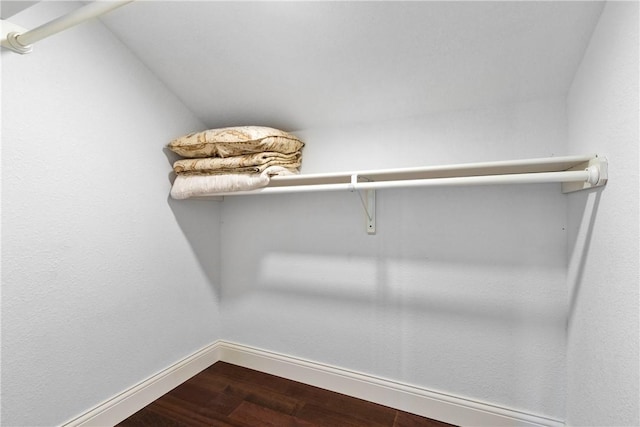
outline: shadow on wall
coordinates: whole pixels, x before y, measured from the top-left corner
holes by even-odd
[[[581,285],[588,256],[593,230],[602,193],[603,186],[594,190],[578,192],[570,195],[568,221],[569,225],[573,225],[570,237],[570,242],[568,247],[569,253],[569,259],[567,275],[567,283],[569,294],[569,304],[567,316],[567,327],[570,327],[577,302],[579,297]]]
[[[564,296],[564,269],[540,269],[523,266],[504,266],[461,263],[439,260],[369,257],[345,257],[333,255],[271,252],[261,259],[256,286],[251,292],[267,294],[278,294],[286,298],[330,300],[334,303],[366,305],[375,305],[379,308],[400,309],[477,318],[495,322],[531,322],[543,326],[556,327],[565,321],[566,305],[563,298],[554,298],[557,303],[549,304],[547,287]]]
[[[223,298],[239,301],[244,298],[271,296],[284,303],[304,306],[325,303],[359,309],[366,308],[391,312],[402,310],[409,314],[429,312],[452,318],[472,318],[489,322],[534,322],[542,327],[565,328],[567,303],[566,284],[566,200],[557,187],[533,186],[525,188],[460,188],[425,192],[407,191],[379,192],[378,201],[379,233],[369,237],[363,230],[361,206],[350,195],[296,196],[264,199],[258,213],[245,200],[234,200],[225,205],[225,226],[237,225],[233,234],[223,240],[230,250],[222,254],[225,265],[235,272],[233,276],[224,276]],[[269,226],[252,233],[240,225],[258,221]],[[242,258],[228,256],[228,252],[242,254]]]
[[[219,301],[221,292],[220,279],[220,202],[208,200],[175,200],[168,196],[167,202],[173,213],[179,226],[190,245],[194,254],[216,295]],[[165,148],[164,152],[171,165],[180,157]],[[168,176],[169,181],[173,183],[176,174],[171,170]]]

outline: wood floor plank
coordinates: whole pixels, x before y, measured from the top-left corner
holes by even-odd
[[[448,424],[432,420],[352,397],[223,362],[217,362],[122,422],[120,427],[199,427],[203,426],[226,427],[443,427],[453,427]]]
[[[391,408],[349,396],[333,392],[329,392],[329,396],[325,401],[323,407],[328,408],[337,413],[344,414],[356,419],[364,422],[370,426],[392,426],[395,416],[396,410]]]
[[[146,408],[144,408],[122,422],[119,425],[123,427],[181,427],[184,425],[176,421],[166,418]]]
[[[201,426],[205,426],[210,422],[210,418],[199,414],[200,407],[189,403],[171,396],[167,395],[148,406],[149,410],[167,418],[171,419],[184,425],[197,427]]]
[[[197,383],[193,382],[186,382],[172,390],[167,394],[181,400],[190,402],[197,405],[206,405],[212,398],[224,392],[224,390],[228,385],[220,390],[212,390]]]
[[[203,388],[211,392],[222,392],[232,381],[218,374],[214,371],[210,371],[208,368],[196,375],[183,384],[192,384]]]
[[[337,412],[325,406],[320,406],[313,404],[306,404],[302,410],[297,413],[297,417],[306,421],[322,426],[345,427],[391,427],[391,424],[371,424],[365,421],[352,416],[343,412]]]
[[[170,406],[187,409],[189,414],[191,413],[212,418],[226,417],[232,412],[244,401],[243,397],[234,395],[226,392],[198,393],[196,392],[204,389],[198,388],[192,388],[189,393],[185,392],[186,388],[182,388],[183,392],[177,392],[176,389],[168,393],[162,398],[155,401],[149,407],[153,409],[158,405],[163,406],[162,410],[166,412]]]
[[[205,407],[200,408],[201,411],[214,412],[226,416],[230,415],[244,400],[243,396],[239,396],[229,392],[229,387],[222,392],[211,396],[211,398]]]
[[[239,380],[232,383],[225,389],[225,393],[242,398],[242,399],[283,413],[292,414],[303,404],[297,397],[294,397],[290,394],[274,390],[272,387],[266,387],[260,384],[244,380]]]
[[[236,383],[243,381],[256,386],[261,386],[272,391],[279,392],[286,394],[291,387],[299,383],[288,379],[245,368],[223,362],[218,362],[206,370],[209,371]]]
[[[286,414],[245,401],[231,414],[230,419],[242,422],[250,426],[273,427],[317,427],[317,425],[290,415]]]
[[[298,409],[302,407],[304,403],[297,399],[280,393],[270,392],[270,391],[262,393],[255,391],[246,395],[245,401],[289,415],[295,414]]]

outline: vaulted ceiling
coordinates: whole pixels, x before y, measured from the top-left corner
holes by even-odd
[[[566,94],[602,8],[601,2],[518,2],[458,2],[344,1],[301,2],[142,1],[138,0],[106,15],[101,20],[209,127],[249,124],[261,124],[292,130],[409,116]]]
[[[270,125],[291,130],[353,122],[362,122],[566,94],[602,8],[600,2],[370,2],[352,1],[298,2],[136,1],[103,17],[103,22],[126,44],[210,127],[250,123]]]

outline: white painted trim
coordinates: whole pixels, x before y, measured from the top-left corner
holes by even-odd
[[[509,426],[542,426],[561,427],[565,424],[561,421],[435,391],[324,364],[220,340],[220,360],[344,394],[420,415],[457,425],[466,426],[504,427]]]
[[[136,385],[115,396],[63,425],[64,427],[105,426],[114,425],[122,421],[198,373],[220,360],[219,352],[220,342],[216,341]]]
[[[218,361],[223,361],[344,394],[457,425],[494,427],[535,426],[564,427],[562,421],[431,390],[312,361],[239,344],[219,340],[140,383],[106,401],[82,415],[66,423],[63,427],[73,427],[117,424],[180,384]]]

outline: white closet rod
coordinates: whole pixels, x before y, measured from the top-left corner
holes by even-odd
[[[457,186],[480,185],[511,184],[531,184],[550,183],[583,182],[595,185],[600,181],[600,169],[596,166],[591,166],[584,170],[553,172],[494,175],[438,178],[368,182],[357,182],[357,176],[352,177],[352,183],[325,184],[293,186],[289,187],[285,186],[268,187],[247,192],[236,192],[224,193],[224,196],[267,193],[271,194],[328,191],[343,191],[370,190],[394,188],[404,188],[438,186]]]
[[[12,32],[6,35],[6,44],[3,39],[3,45],[14,51],[22,54],[31,52],[32,48],[32,44],[57,33],[88,20],[102,15],[133,1],[135,0],[126,0],[122,1],[99,1],[93,2],[76,10],[26,32]]]

